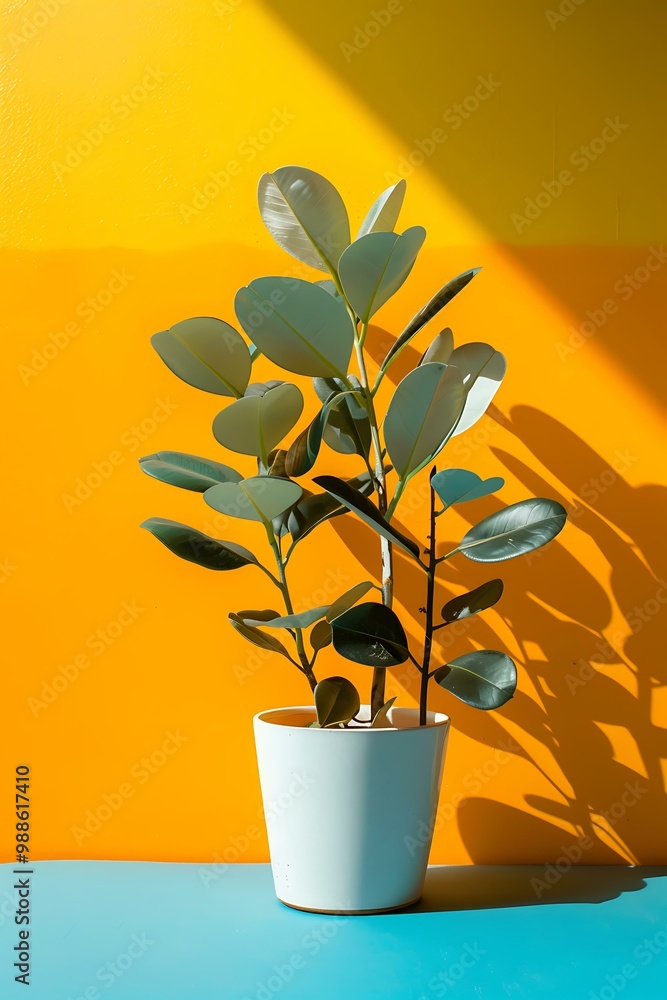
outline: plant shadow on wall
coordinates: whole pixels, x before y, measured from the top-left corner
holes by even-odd
[[[661,835],[667,824],[667,804],[660,761],[667,758],[667,731],[651,721],[654,692],[667,683],[666,663],[652,653],[663,638],[667,592],[664,569],[666,540],[654,536],[667,502],[667,490],[655,484],[631,487],[622,474],[634,461],[631,453],[619,451],[615,469],[562,423],[531,407],[517,406],[508,417],[492,405],[488,415],[532,452],[531,466],[491,444],[499,464],[533,494],[552,496],[563,504],[573,525],[590,537],[610,565],[611,591],[620,616],[612,623],[613,606],[598,579],[557,540],[551,544],[548,559],[541,560],[542,550],[505,566],[503,575],[512,600],[508,623],[523,655],[526,674],[535,689],[525,683],[499,712],[482,716],[461,705],[455,711],[456,728],[477,741],[502,748],[513,738],[516,753],[536,766],[552,785],[551,797],[526,795],[527,812],[478,795],[462,798],[456,815],[461,835],[473,861],[481,865],[498,859],[499,844],[522,842],[527,860],[556,859],[565,852],[566,863],[643,863],[664,852]],[[370,533],[353,520],[341,519],[332,526],[370,570],[376,563]],[[419,573],[405,560],[398,574],[397,600],[419,621]],[[471,589],[480,583],[480,566],[459,563],[437,587],[436,606],[454,595],[448,584]],[[473,633],[462,627],[453,647],[456,654],[476,648],[469,640],[493,647],[503,643],[488,619],[477,622]],[[606,726],[635,742],[634,767],[620,762]],[[464,517],[490,513],[499,503],[486,497],[470,515],[464,506],[458,510]],[[396,681],[418,698],[418,688],[408,671],[398,669]],[[443,695],[434,696],[434,708],[448,712],[452,706]],[[656,830],[649,857],[642,857],[648,830]],[[553,485],[554,477],[564,485],[560,497]],[[534,469],[542,465],[550,477],[548,481]],[[525,748],[516,726],[528,737]],[[379,343],[388,335],[376,330]],[[408,522],[397,527],[409,534]],[[453,547],[443,540],[442,552]],[[510,721],[512,737],[502,720]],[[534,754],[535,741],[544,749]]]

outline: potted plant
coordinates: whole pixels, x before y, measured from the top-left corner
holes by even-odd
[[[506,372],[504,356],[484,342],[454,346],[451,329],[440,331],[393,393],[384,413],[379,410],[379,392],[389,369],[404,348],[479,272],[470,269],[444,285],[399,334],[372,379],[365,344],[371,318],[407,279],[426,235],[421,226],[394,233],[405,190],[403,179],[384,192],[372,206],[353,242],[343,200],[330,182],[310,169],[290,166],[262,176],[259,185],[259,212],[275,241],[301,263],[326,274],[323,281],[291,276],[260,277],[236,293],[234,312],[248,339],[223,320],[202,317],[184,320],[151,338],[156,352],[177,376],[194,387],[230,399],[213,421],[213,435],[224,448],[257,461],[250,477],[227,465],[183,453],[162,452],[140,459],[142,471],[170,485],[202,493],[205,503],[223,514],[256,522],[265,534],[272,565],[235,542],[211,538],[186,525],[154,517],[142,525],[178,556],[211,570],[232,571],[246,566],[265,574],[276,588],[283,609],[243,609],[229,613],[230,624],[249,642],[287,658],[305,677],[315,704],[264,711],[253,720],[264,803],[286,797],[291,800],[270,825],[269,840],[277,896],[290,906],[323,912],[363,913],[395,909],[413,902],[422,892],[450,719],[426,708],[430,680],[476,709],[496,709],[512,697],[516,686],[516,666],[504,652],[478,649],[442,663],[434,643],[435,631],[496,604],[504,584],[498,578],[435,608],[435,578],[441,562],[459,556],[490,564],[529,552],[550,541],[563,527],[567,512],[553,499],[526,499],[482,519],[450,552],[437,552],[437,521],[450,507],[494,493],[504,485],[500,477],[483,481],[471,471],[432,465],[450,439],[468,429],[486,410]],[[329,605],[295,613],[287,568],[296,546],[328,520],[351,512],[377,533],[382,557],[381,583],[360,582]],[[423,643],[419,656],[411,651],[403,625],[392,605],[397,550],[423,573]],[[426,549],[397,529],[393,519],[408,484],[423,471],[429,476],[429,532]],[[260,353],[284,371],[311,377],[320,404],[313,420],[288,444],[284,442],[303,413],[302,389],[290,381],[251,382],[252,363]],[[386,670],[410,660],[420,679],[419,709],[396,706],[384,697]],[[355,456],[361,471],[347,480],[319,473],[304,486],[325,446]],[[368,705],[342,673],[344,659],[371,667]],[[317,656],[330,643],[341,658],[341,673],[317,680]],[[288,795],[296,774],[307,778],[304,794]]]

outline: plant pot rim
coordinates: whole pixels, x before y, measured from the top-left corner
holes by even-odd
[[[419,709],[415,707],[398,707],[397,712],[403,715],[403,721],[414,718],[414,724],[395,726],[384,728],[371,728],[367,726],[354,726],[346,728],[309,729],[313,733],[336,734],[355,733],[380,734],[429,730],[450,724],[450,717],[443,713],[428,711],[427,716],[427,723],[423,726],[419,726]],[[308,728],[304,725],[296,722],[292,723],[285,721],[289,718],[302,716],[309,721],[315,721],[316,717],[315,705],[301,705],[272,708],[262,711],[254,715],[253,722],[266,725],[279,726],[283,729],[302,732]],[[390,718],[395,710],[393,707],[390,711]],[[361,710],[370,708],[362,705]]]

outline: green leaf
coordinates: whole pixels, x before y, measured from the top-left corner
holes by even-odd
[[[260,179],[258,194],[260,213],[266,227],[279,246],[299,260],[320,270],[335,270],[342,251],[350,244],[350,228],[346,209],[338,191],[326,178],[307,168],[295,166],[285,166],[271,173],[264,173]]]
[[[413,318],[391,347],[380,367],[383,372],[390,362],[407,344],[426,323],[431,319],[463,289],[482,268],[474,268],[461,274],[444,285]]]
[[[455,551],[461,552],[473,561],[488,563],[501,561],[527,553],[544,545],[555,537],[562,529],[566,521],[567,513],[563,506],[557,502],[549,499],[536,498],[521,501],[487,517],[469,530]]]
[[[505,357],[488,344],[480,343],[471,343],[460,346],[453,351],[448,363],[460,370],[463,379],[466,396],[462,414],[452,436],[463,433],[471,427],[486,411],[502,382],[506,369]]]
[[[503,582],[498,578],[485,583],[468,593],[455,597],[444,605],[441,612],[442,617],[447,624],[476,614],[496,604],[503,593]]]
[[[331,625],[325,620],[321,620],[315,624],[310,634],[310,642],[314,651],[318,651],[332,643],[332,634]]]
[[[229,613],[228,619],[235,630],[251,643],[263,649],[273,652],[277,652],[289,659],[291,658],[287,649],[278,639],[261,631],[260,629],[253,626],[246,625],[235,613]]]
[[[368,602],[351,608],[332,622],[333,646],[339,654],[352,661],[370,666],[389,667],[405,662],[408,657],[408,647],[406,634],[395,612],[383,604]]]
[[[358,692],[352,683],[344,677],[335,676],[324,679],[317,684],[314,693],[318,722],[321,728],[332,727],[348,723],[358,712],[360,708],[360,700]]]
[[[197,317],[177,323],[168,330],[157,333],[151,338],[152,346],[170,370],[186,383],[204,391],[225,396],[242,397],[248,383],[251,367],[251,360],[247,345],[237,331],[228,324],[218,319],[209,317]]]
[[[401,236],[391,232],[373,232],[359,238],[346,249],[339,262],[340,279],[347,299],[362,322],[367,324],[371,317],[402,285],[410,273],[426,236],[425,229],[417,226],[406,230]]]
[[[330,623],[335,619],[357,603],[368,591],[374,587],[373,583],[369,581],[365,581],[354,586],[338,598],[328,609],[326,613],[326,620]]]
[[[304,491],[303,498],[291,509],[285,529],[292,535],[293,544],[304,538],[321,523],[334,517],[347,513],[348,508],[328,492],[315,494]],[[374,491],[370,475],[365,472],[347,482],[352,489],[365,494]]]
[[[357,490],[341,479],[331,476],[316,476],[313,481],[324,489],[346,507],[354,512],[367,524],[380,534],[419,560],[420,550],[418,545],[399,532],[388,522],[384,518],[376,506],[366,497]]]
[[[267,456],[293,427],[302,413],[304,402],[300,389],[291,383],[280,383],[261,395],[249,395],[230,404],[217,415],[213,422],[213,434],[220,444],[235,452],[259,457]]]
[[[362,389],[357,377],[351,373],[348,377],[348,383],[359,390],[359,395],[351,394],[342,380],[333,378],[314,378],[313,382],[316,393],[323,403],[331,402],[333,393],[339,393],[339,398],[331,403],[326,422],[322,434],[322,439],[334,450],[342,454],[356,454],[367,458],[371,445],[371,431],[368,413],[362,402]]]
[[[192,528],[178,522],[160,518],[149,518],[140,525],[149,531],[173,553],[183,559],[212,570],[221,571],[232,570],[250,564],[259,565],[255,556],[248,550],[236,543],[214,539]]]
[[[462,410],[464,399],[464,391],[460,372],[454,367],[436,363],[430,363],[413,369],[398,385],[391,400],[384,422],[384,433],[388,453],[397,472],[402,479],[407,479],[436,456],[450,437]]]
[[[314,283],[318,286],[322,288],[330,295],[339,301],[344,305],[344,301],[340,295],[333,280],[329,279],[323,279]]]
[[[505,654],[490,650],[478,650],[458,657],[435,671],[433,675],[437,683],[468,705],[475,708],[486,710],[496,709],[512,698],[516,688],[517,679],[516,668],[512,660]]]
[[[325,429],[337,405],[341,405],[344,400],[344,394],[336,390],[324,405],[311,423],[295,440],[290,447],[287,456],[285,466],[287,474],[291,477],[297,477],[305,474],[311,470],[318,456]],[[352,395],[349,390],[346,390],[347,395]],[[370,424],[369,426],[369,442],[370,440]]]
[[[292,481],[271,476],[259,476],[246,479],[237,484],[233,483],[222,484],[209,488],[204,494],[204,501],[214,509],[229,516],[254,521],[263,521],[266,525],[300,499],[302,492],[301,487]]]
[[[151,477],[168,484],[192,491],[201,492],[218,483],[231,482],[238,482],[243,478],[240,473],[226,465],[188,454],[170,451],[163,451],[139,459],[140,468]]]
[[[304,375],[345,377],[354,342],[354,328],[344,305],[317,285],[301,279],[280,277],[267,277],[256,279],[238,291],[235,300],[235,308],[238,319],[250,338],[270,360],[284,369]]]
[[[407,182],[401,178],[397,183],[386,189],[374,203],[365,218],[357,235],[357,239],[369,233],[376,232],[392,232],[395,226],[404,200]]]
[[[454,348],[453,334],[451,328],[446,328],[436,336],[422,356],[419,365],[435,362],[448,364]]]
[[[236,612],[236,618],[245,621],[248,619],[252,619],[259,622],[265,623],[280,616],[280,612],[270,609],[259,610],[247,609]]]
[[[262,619],[254,620],[247,616],[243,616],[244,623],[250,625],[255,625],[264,624],[270,628],[282,628],[291,629],[308,627],[325,616],[329,606],[321,606],[301,613],[278,617],[270,620]]]
[[[493,477],[483,481],[476,473],[462,469],[447,469],[437,473],[431,479],[431,485],[443,503],[448,507],[456,503],[468,502],[496,492],[504,486],[504,480],[500,477]]]
[[[370,728],[393,728],[388,718],[388,713],[396,700],[396,697],[392,697],[379,708],[371,722]]]

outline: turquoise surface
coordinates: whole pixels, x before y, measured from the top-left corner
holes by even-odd
[[[494,1000],[501,998],[541,997],[562,1000],[650,1000],[667,996],[667,868],[578,867],[562,873],[544,866],[431,868],[423,902],[401,913],[361,917],[334,917],[293,911],[275,900],[269,866],[99,862],[40,862],[15,876],[13,866],[0,866],[0,997],[34,1000],[219,1000],[269,1000],[281,998],[368,1000],[384,997]],[[30,988],[14,981],[19,931],[27,927],[14,923],[18,897],[17,879],[30,880]]]

